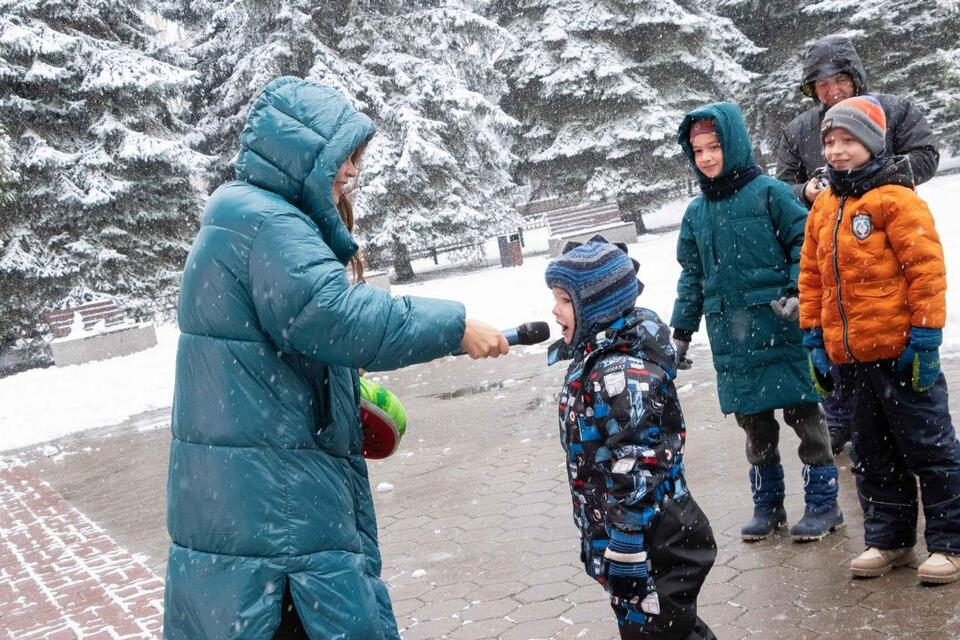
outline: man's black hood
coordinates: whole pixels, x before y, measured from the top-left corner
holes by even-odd
[[[866,93],[866,80],[864,68],[860,58],[851,40],[845,36],[831,35],[818,40],[810,47],[805,55],[803,69],[803,75],[800,88],[805,95],[819,102],[814,87],[816,81],[841,73],[850,75],[854,82],[856,96]]]

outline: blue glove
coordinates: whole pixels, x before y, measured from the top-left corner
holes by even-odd
[[[654,611],[645,611],[642,606],[647,596],[655,591],[652,577],[650,576],[646,552],[644,548],[644,536],[640,533],[627,533],[612,528],[611,538],[604,555],[607,560],[607,573],[604,586],[611,596],[611,601],[627,610],[627,619],[636,622],[643,622],[649,613],[659,613],[659,607]]]
[[[917,327],[911,327],[908,344],[897,360],[896,366],[899,371],[911,371],[912,388],[918,392],[928,391],[935,383],[940,374],[940,366],[939,347],[942,343],[942,330]]]
[[[816,391],[823,396],[828,396],[833,391],[834,385],[833,380],[829,372],[830,368],[830,362],[824,347],[822,329],[818,327],[804,331],[803,344],[808,350],[808,362],[811,378]]]

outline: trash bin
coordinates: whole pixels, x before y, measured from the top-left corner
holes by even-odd
[[[502,267],[508,267],[519,266],[523,264],[521,236],[518,232],[513,234],[498,236],[498,240],[500,259]]]

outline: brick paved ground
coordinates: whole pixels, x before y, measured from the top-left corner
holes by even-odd
[[[163,581],[116,543],[104,530],[73,508],[52,488],[21,466],[0,467],[0,603],[0,632],[6,637],[24,640],[39,638],[61,639],[78,638],[105,640],[119,638],[159,638],[162,621]]]
[[[403,398],[411,418],[406,439],[395,457],[370,465],[384,558],[384,571],[404,638],[612,639],[617,636],[603,592],[582,573],[557,434],[554,399],[563,371],[544,367],[542,353],[529,349],[496,361],[445,360],[389,374],[383,381]],[[708,352],[696,349],[694,370],[683,373],[679,385],[689,430],[686,459],[691,488],[711,520],[720,547],[718,559],[700,599],[701,615],[722,639],[943,639],[960,637],[960,584],[931,588],[919,586],[910,567],[875,580],[851,581],[845,564],[862,549],[862,521],[847,457],[841,456],[841,502],[849,524],[846,531],[809,546],[793,544],[783,535],[751,546],[739,541],[738,530],[751,511],[741,431],[718,411]],[[49,483],[69,504],[62,509],[76,508],[162,577],[165,564],[163,493],[169,437],[161,412],[140,417],[129,425],[71,437],[57,443],[59,454],[48,458],[32,450],[17,453],[29,473]],[[803,512],[801,468],[794,452],[798,442],[792,432],[783,435],[782,449],[787,475],[787,505],[791,523]],[[960,380],[960,359],[943,360],[949,381]],[[956,418],[960,413],[956,393],[950,407]],[[375,492],[381,482],[393,485],[392,491]],[[6,607],[1,609],[0,630],[6,622]],[[918,549],[921,561],[926,555],[921,540]],[[4,572],[12,572],[4,555]]]
[[[372,483],[385,480],[395,485],[393,492],[377,495],[385,576],[390,584],[404,638],[616,638],[604,592],[582,573],[557,434],[554,397],[564,371],[522,359],[511,364],[513,383],[477,393],[476,379],[503,380],[499,363],[475,364],[473,376],[450,382],[448,366],[428,365],[387,382],[400,388],[405,399],[417,395],[429,405],[430,425],[411,424],[412,441],[394,458],[371,466]],[[742,432],[719,413],[708,352],[697,351],[695,370],[683,373],[678,384],[689,430],[686,460],[691,488],[711,520],[721,550],[700,599],[701,614],[721,639],[756,638],[916,638],[935,639],[960,637],[960,584],[934,588],[920,587],[911,568],[875,580],[850,581],[845,564],[862,550],[862,520],[847,456],[841,456],[842,504],[850,526],[818,544],[796,545],[783,535],[758,544],[741,543],[738,531],[751,512]],[[781,437],[788,492],[787,503],[791,524],[803,511],[801,467],[794,452],[799,441],[791,431]],[[951,379],[960,379],[960,361],[945,361]],[[927,554],[919,544],[921,561]]]

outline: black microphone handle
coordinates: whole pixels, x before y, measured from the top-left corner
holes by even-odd
[[[549,338],[549,325],[545,322],[540,321],[538,322],[528,322],[514,328],[504,330],[501,332],[507,340],[509,346],[537,344],[544,341]],[[450,354],[456,356],[467,354],[464,350],[459,348]]]

